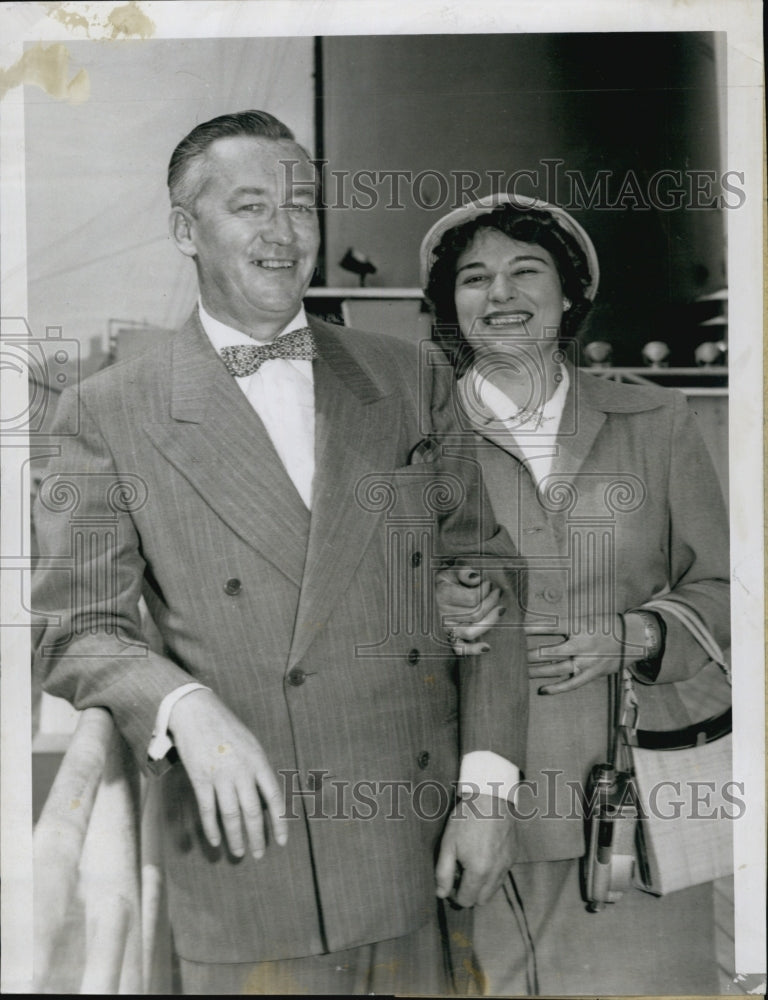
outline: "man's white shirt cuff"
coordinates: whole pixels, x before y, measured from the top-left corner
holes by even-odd
[[[150,760],[157,761],[162,760],[174,745],[168,730],[168,724],[171,712],[176,703],[187,694],[199,689],[210,690],[207,686],[192,681],[175,689],[164,697],[160,704],[156,718],[153,734],[148,747],[148,756]]]
[[[520,780],[520,769],[505,758],[492,751],[473,751],[464,755],[461,762],[457,794],[462,797],[470,797],[480,794],[496,795],[513,803]]]

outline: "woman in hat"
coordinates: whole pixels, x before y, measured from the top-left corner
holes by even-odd
[[[648,606],[660,595],[684,605],[721,648],[729,646],[728,523],[715,471],[683,394],[666,389],[617,383],[574,368],[568,350],[588,314],[600,280],[597,255],[586,231],[562,208],[521,197],[494,194],[449,213],[428,231],[421,248],[422,277],[435,320],[433,336],[454,365],[458,403],[466,428],[475,433],[478,458],[495,512],[528,562],[526,609],[531,708],[525,781],[517,791],[519,859],[507,888],[476,913],[476,944],[492,993],[706,994],[719,992],[714,955],[713,895],[711,882],[658,898],[631,887],[600,913],[587,913],[580,883],[580,859],[587,849],[580,799],[592,766],[606,759],[610,742],[609,678],[625,664],[637,683],[643,728],[673,729],[702,717],[690,689],[708,685],[710,657],[677,616]]]

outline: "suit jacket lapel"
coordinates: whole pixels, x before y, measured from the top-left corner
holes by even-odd
[[[590,391],[591,385],[586,380],[595,378],[590,375],[584,375],[569,366],[570,383],[557,438],[557,451],[552,463],[550,476],[559,477],[570,477],[578,473],[592,448],[596,438],[606,420],[606,416]]]
[[[289,662],[294,665],[302,656],[350,582],[382,515],[364,512],[356,498],[356,489],[363,477],[380,470],[384,475],[392,470],[397,438],[396,397],[385,395],[343,344],[344,336],[311,319],[320,355],[314,364],[315,404],[315,472],[312,495],[312,512],[304,579]]]
[[[208,341],[195,314],[173,342],[172,350],[170,418],[166,424],[148,424],[145,431],[164,455],[192,485],[214,511],[248,544],[256,549],[298,585],[302,583],[310,516],[283,466],[262,423]]]

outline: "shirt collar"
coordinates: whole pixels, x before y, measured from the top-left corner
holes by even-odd
[[[200,299],[198,299],[198,309],[201,324],[213,347],[218,353],[224,347],[230,346],[251,345],[261,343],[248,335],[230,326],[211,316],[205,309]],[[290,332],[308,325],[305,311],[302,304],[295,316],[277,336],[281,337]]]
[[[556,433],[562,416],[570,384],[569,372],[565,365],[559,365],[561,378],[554,392],[541,408],[530,414],[521,411],[517,404],[497,386],[486,378],[474,367],[463,377],[472,381],[471,391],[487,410],[492,421],[500,421],[506,429],[514,433],[516,429],[524,430],[528,435],[532,430],[548,434]],[[516,413],[520,413],[521,419],[515,419]],[[534,419],[534,413],[537,418],[540,414],[540,419]]]

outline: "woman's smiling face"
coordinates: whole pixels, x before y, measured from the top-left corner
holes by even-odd
[[[477,352],[513,350],[518,344],[557,340],[563,311],[563,294],[559,275],[553,256],[541,246],[512,239],[496,229],[483,228],[478,231],[469,247],[458,257],[454,292],[457,317],[462,334]]]

